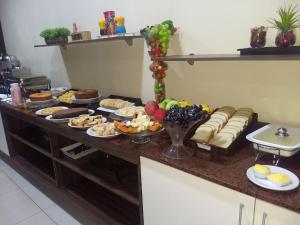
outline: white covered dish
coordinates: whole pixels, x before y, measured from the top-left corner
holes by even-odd
[[[293,127],[276,124],[269,124],[247,135],[246,138],[253,143],[254,148],[258,150],[276,155],[284,156],[285,157],[289,157],[297,153],[300,149],[300,128]]]

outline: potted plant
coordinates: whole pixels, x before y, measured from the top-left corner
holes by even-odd
[[[288,6],[280,7],[278,10],[279,20],[273,18],[269,21],[273,26],[275,28],[278,30],[278,33],[275,40],[275,43],[277,47],[287,47],[292,46],[294,45],[296,41],[296,37],[294,33],[294,29],[300,26],[300,20],[299,15],[297,11],[297,6],[295,5],[290,5],[287,7]]]
[[[43,30],[40,34],[40,36],[44,38],[46,43],[46,44],[50,45],[51,44],[64,44],[68,42],[68,37],[71,33],[69,29],[61,27],[62,28],[47,29]]]

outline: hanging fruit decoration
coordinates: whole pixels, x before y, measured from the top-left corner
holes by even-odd
[[[157,60],[158,57],[166,56],[169,46],[170,36],[174,34],[177,29],[173,26],[173,22],[171,20],[167,20],[159,24],[149,27],[149,26],[141,30],[141,33],[144,37],[147,43],[148,48],[148,52],[153,62],[152,63],[149,68],[153,73],[153,77],[155,80],[154,93],[155,91],[155,98],[158,103],[162,102],[166,96],[166,92],[164,80],[168,66],[165,62]]]

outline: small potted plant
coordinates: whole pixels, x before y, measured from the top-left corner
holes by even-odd
[[[71,33],[69,29],[61,27],[62,28],[47,29],[43,30],[40,34],[40,36],[44,38],[47,45],[55,44],[66,44],[68,41],[68,37]]]
[[[269,21],[273,26],[275,28],[278,30],[278,33],[275,40],[275,43],[277,47],[287,47],[292,46],[294,45],[296,41],[296,37],[294,33],[294,29],[300,26],[300,20],[299,15],[297,11],[297,6],[295,5],[290,5],[288,6],[280,7],[277,12],[279,16],[279,20],[273,18]]]

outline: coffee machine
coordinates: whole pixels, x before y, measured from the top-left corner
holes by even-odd
[[[36,76],[32,75],[29,68],[21,67],[21,63],[19,59],[15,56],[11,55],[5,55],[1,54],[0,57],[0,94],[10,94],[10,83],[19,83],[22,91],[22,96],[27,97],[31,94],[42,91],[46,91],[51,89],[51,81],[45,76]]]

